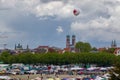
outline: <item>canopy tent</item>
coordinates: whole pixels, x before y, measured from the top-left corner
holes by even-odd
[[[70,69],[72,70],[84,70],[84,68],[77,67],[73,67],[73,68]]]
[[[11,77],[7,76],[0,76],[0,79],[7,79],[5,80],[13,79]]]
[[[34,80],[42,80],[40,77],[36,77]]]

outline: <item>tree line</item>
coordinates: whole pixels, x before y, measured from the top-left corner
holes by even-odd
[[[58,65],[69,64],[81,64],[79,63],[88,64],[97,64],[99,66],[112,66],[115,62],[119,62],[120,64],[120,56],[116,56],[113,54],[103,52],[93,53],[73,53],[67,52],[63,54],[55,53],[47,53],[41,54],[43,53],[38,53],[34,54],[30,52],[22,53],[16,55],[12,55],[7,52],[2,52],[4,53],[1,53],[0,57],[0,61],[3,61],[5,63],[10,63],[8,64],[17,63],[32,64],[53,64],[57,65],[60,64]]]

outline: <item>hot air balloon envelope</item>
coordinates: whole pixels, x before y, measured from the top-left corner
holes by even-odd
[[[78,9],[74,9],[73,12],[74,15],[77,16],[81,13],[80,12]]]

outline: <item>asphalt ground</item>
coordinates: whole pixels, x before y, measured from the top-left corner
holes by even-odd
[[[89,77],[89,75],[57,75],[57,76],[53,75],[42,75],[43,79],[44,80],[48,79],[49,78],[57,78],[55,77],[59,76],[57,77],[61,79],[66,78],[78,78]],[[20,80],[29,80],[37,78],[35,77],[40,77],[41,79],[41,75],[39,74],[31,74],[29,75],[10,75],[10,77]]]

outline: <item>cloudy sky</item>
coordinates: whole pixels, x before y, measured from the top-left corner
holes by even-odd
[[[93,47],[110,47],[112,40],[116,40],[116,41],[119,47],[120,45],[120,36],[119,38],[120,30],[120,0],[0,0],[0,48],[3,48],[3,44],[7,44],[8,49],[9,48],[14,48],[14,45],[20,43],[24,46],[25,48],[27,44],[31,47],[29,48],[34,48],[40,45],[56,46],[62,48],[66,47],[65,46],[65,42],[66,35],[68,35],[72,36],[73,34],[76,35],[76,41],[78,41],[89,42],[92,46]],[[73,15],[73,9],[78,9],[81,13],[77,16]]]

